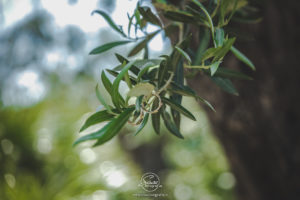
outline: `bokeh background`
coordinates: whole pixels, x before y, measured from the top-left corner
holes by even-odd
[[[197,121],[183,120],[182,129],[186,139],[180,140],[164,131],[161,136],[157,136],[149,125],[137,136],[132,136],[136,127],[126,126],[120,135],[109,142],[96,148],[91,148],[92,143],[84,143],[72,148],[72,143],[80,136],[79,129],[87,117],[101,106],[93,92],[103,69],[114,67],[118,63],[111,51],[97,56],[88,56],[89,51],[100,44],[119,39],[119,35],[114,33],[102,18],[97,15],[91,16],[91,12],[96,9],[105,10],[120,25],[127,31],[127,12],[131,14],[136,6],[137,0],[0,0],[0,200],[79,200],[148,199],[135,197],[132,195],[145,192],[138,186],[141,176],[146,172],[154,172],[159,176],[162,186],[157,192],[169,194],[165,199],[188,200],[232,200],[235,179],[230,171],[222,149],[212,133],[206,115],[192,99],[185,98],[183,103],[194,111]],[[161,34],[156,36],[150,43],[150,58],[170,51],[170,41]],[[115,48],[117,53],[125,55],[131,45]],[[148,26],[148,31],[157,28]],[[87,132],[100,127],[89,128]]]

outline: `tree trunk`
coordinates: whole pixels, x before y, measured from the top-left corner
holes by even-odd
[[[197,91],[199,95],[206,98],[215,106],[217,113],[207,112],[215,132],[224,148],[233,172],[237,180],[237,195],[239,200],[288,200],[300,198],[300,98],[299,90],[300,82],[300,67],[298,63],[300,58],[300,28],[298,20],[300,20],[300,4],[299,0],[273,1],[265,1],[263,21],[256,25],[243,25],[239,30],[250,32],[255,38],[255,42],[237,42],[236,46],[243,52],[255,63],[257,70],[253,75],[255,81],[239,81],[235,83],[240,94],[239,98],[221,91],[203,76],[199,75],[193,79],[187,82]],[[234,68],[237,67],[248,70],[233,57],[229,57],[223,64]]]

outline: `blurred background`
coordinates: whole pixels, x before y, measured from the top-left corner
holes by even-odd
[[[81,200],[146,199],[132,196],[136,193],[145,192],[138,185],[142,175],[147,172],[154,172],[159,176],[162,186],[157,192],[169,195],[162,199],[191,200],[232,200],[235,179],[230,171],[222,149],[212,134],[206,115],[192,99],[184,98],[184,104],[193,109],[198,122],[197,123],[184,119],[182,129],[186,139],[182,141],[167,133],[157,136],[149,125],[137,136],[133,136],[135,127],[127,126],[120,135],[102,146],[91,148],[92,143],[85,143],[72,148],[72,144],[80,135],[79,130],[86,118],[100,106],[94,92],[95,86],[99,80],[101,69],[114,67],[118,63],[111,51],[95,56],[87,55],[91,50],[101,44],[119,39],[119,35],[113,31],[99,15],[91,16],[91,12],[96,9],[106,10],[119,26],[120,24],[126,31],[128,22],[127,13],[133,13],[137,0],[0,0],[0,170],[0,200]],[[170,41],[158,34],[150,43],[150,57],[170,52]],[[115,48],[116,53],[125,55],[131,45]],[[157,28],[149,26],[148,31]],[[99,127],[92,127],[88,132]]]

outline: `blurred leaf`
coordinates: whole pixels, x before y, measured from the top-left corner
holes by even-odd
[[[137,80],[140,81],[143,76],[146,77],[144,75],[149,69],[150,68],[158,65],[155,65],[151,62],[146,64],[145,65],[138,74]]]
[[[124,77],[124,76],[133,65],[134,63],[134,61],[129,61],[131,62],[127,63],[119,74],[114,81],[112,87],[112,100],[114,103],[117,109],[120,110],[121,108],[119,102],[119,86],[120,82]]]
[[[106,69],[107,72],[115,77],[117,77],[119,74],[119,72],[109,69]],[[129,78],[133,85],[137,84],[137,79],[135,77],[131,76],[129,76]],[[127,81],[125,79],[125,75],[122,80],[125,81]]]
[[[96,95],[98,99],[105,108],[111,113],[112,112],[109,105],[107,104],[106,103],[104,99],[100,93],[98,89],[98,84],[97,84],[95,89]]]
[[[141,107],[142,101],[144,96],[142,95],[136,98],[135,108],[138,113],[141,111]]]
[[[100,145],[106,142],[115,136],[122,128],[126,123],[128,120],[134,109],[134,107],[128,107],[130,108],[126,108],[119,116],[115,118],[106,125],[101,129],[95,132],[84,136],[75,141],[76,142],[72,145],[76,145],[80,143],[88,140],[92,140],[97,139],[97,141],[95,145],[94,146]]]
[[[158,17],[154,14],[153,13],[149,7],[138,7],[138,9],[140,13],[146,21],[150,22],[151,23],[159,26],[162,27],[162,25]]]
[[[158,86],[159,88],[163,86],[164,82],[164,81],[167,77],[168,75],[167,70],[168,72],[167,61],[165,60],[161,62],[159,67],[158,78]]]
[[[202,34],[201,35],[202,37],[200,38],[201,42],[199,45],[199,46],[197,50],[196,55],[194,59],[194,63],[192,64],[197,65],[199,65],[201,63],[203,56],[204,53],[208,46],[210,41],[210,37],[209,30],[205,29],[204,29]]]
[[[218,62],[214,62],[213,65],[212,63],[210,68],[211,74],[212,77],[216,72],[218,69],[221,62],[222,61],[216,61]]]
[[[213,62],[220,61],[227,53],[228,52],[235,41],[235,38],[231,38],[227,40],[226,40],[221,48],[216,52],[215,51],[215,55],[214,57]]]
[[[147,38],[137,44],[130,52],[128,55],[130,57],[135,55],[140,52],[143,48],[145,48],[148,42],[148,39]]]
[[[142,122],[137,130],[135,134],[136,135],[144,128],[148,121],[149,117],[149,113],[146,113],[144,118]]]
[[[215,76],[210,78],[214,81],[213,82],[217,84],[220,88],[229,93],[237,96],[239,95],[237,91],[234,86],[230,80],[225,78],[217,77],[216,78]]]
[[[171,20],[185,23],[195,23],[196,20],[194,19],[193,15],[187,12],[183,11],[166,11],[164,14],[165,17]]]
[[[248,80],[254,80],[251,77],[243,73],[236,71],[228,69],[221,67],[219,67],[215,74],[215,76],[226,78],[234,78]]]
[[[216,112],[213,106],[206,100],[197,95],[195,91],[189,87],[187,86],[181,86],[174,83],[172,84],[172,88],[168,90],[175,93],[180,94],[184,96],[190,96],[196,98],[198,100],[199,100],[205,104],[212,110],[215,112]]]
[[[152,84],[148,83],[138,83],[136,86],[131,89],[130,90],[127,95],[127,96],[131,97],[135,96],[136,97],[143,95],[147,97],[149,97],[154,89],[155,88]]]
[[[96,13],[102,16],[107,22],[110,26],[112,28],[123,36],[126,37],[127,37],[125,33],[118,27],[110,17],[109,15],[108,15],[104,12],[100,10],[96,10],[92,12],[92,16],[95,12]]]
[[[197,0],[190,0],[199,7],[204,13],[205,14],[209,24],[211,31],[212,37],[214,40],[214,34],[215,34],[213,22],[210,15],[206,9],[202,4],[203,3],[201,3]]]
[[[215,56],[216,54],[222,47],[218,47],[216,48],[210,48],[205,51],[202,57],[202,61],[206,60]]]
[[[158,112],[151,115],[152,119],[152,124],[155,131],[159,136],[160,132],[160,113],[161,115],[160,109]],[[159,103],[158,99],[155,99],[152,105],[152,111],[156,109],[159,105]]]
[[[159,30],[157,31],[156,31],[146,36],[146,38],[142,41],[137,44],[130,52],[128,55],[130,57],[135,55],[140,52],[143,48],[145,48],[147,44],[156,34],[160,32],[160,30]]]
[[[112,84],[108,78],[107,77],[104,71],[102,71],[101,78],[103,84],[106,90],[110,95],[111,97],[112,95]],[[119,93],[119,98],[117,98],[121,101],[119,102],[123,107],[125,104],[125,102],[121,95]]]
[[[172,134],[179,138],[184,139],[183,135],[180,132],[176,126],[171,120],[171,118],[169,114],[170,113],[166,113],[168,112],[164,110],[162,113],[163,120],[166,127]]]
[[[175,102],[170,99],[164,98],[166,97],[161,97],[162,101],[166,104],[170,106],[171,108],[179,112],[189,118],[195,121],[196,121],[196,118],[185,108],[181,105]]]
[[[134,16],[135,15],[129,16],[129,15],[127,12],[129,20],[128,27],[128,35],[130,38],[130,32],[132,24],[132,23]]]
[[[233,46],[232,45],[230,49],[232,52],[239,60],[243,62],[251,68],[251,69],[255,71],[256,69],[253,63],[241,52]]]
[[[177,46],[175,46],[175,49],[187,60],[190,65],[192,61],[191,60],[191,59],[187,53],[179,47]]]
[[[223,45],[224,41],[224,30],[221,28],[216,28],[215,31],[215,39],[217,47],[219,47]]]
[[[124,66],[124,62],[126,64],[130,61],[121,55],[116,53],[115,54],[115,55],[120,63],[121,63],[121,65],[113,69],[113,70],[117,70],[118,71],[122,70],[125,65]],[[135,66],[135,65],[131,67],[130,70],[132,72],[136,75],[138,75],[138,74],[140,70]]]
[[[97,112],[92,115],[86,120],[84,124],[81,128],[79,132],[81,132],[89,127],[98,123],[99,123],[110,120],[114,118],[114,115],[110,113],[106,110],[101,111]]]
[[[99,54],[109,50],[110,49],[117,46],[124,45],[133,41],[115,41],[117,42],[113,42],[102,45],[92,50],[89,54],[93,55],[95,54]]]

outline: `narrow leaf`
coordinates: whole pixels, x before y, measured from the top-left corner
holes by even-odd
[[[130,57],[135,55],[140,52],[143,48],[145,48],[148,42],[147,38],[137,44],[130,52],[128,55]]]
[[[107,77],[104,71],[102,71],[101,78],[103,84],[106,90],[110,95],[111,97],[112,95],[112,84],[108,78]],[[121,95],[119,93],[119,98],[118,98],[120,102],[119,102],[123,107],[125,104],[125,102]]]
[[[157,132],[155,133],[159,135],[160,133],[160,116],[161,112],[159,110],[158,112],[151,115],[152,119],[152,125],[154,129],[154,131]],[[159,105],[159,103],[158,99],[155,99],[152,105],[152,111],[156,109]]]
[[[163,120],[166,127],[172,134],[179,138],[184,139],[183,135],[180,132],[176,126],[171,120],[171,118],[169,114],[170,113],[168,113],[165,111],[163,111],[162,114]]]
[[[159,26],[162,27],[162,25],[158,17],[153,13],[149,7],[138,7],[138,9],[140,13],[146,21],[150,22],[151,23]]]
[[[214,62],[213,65],[212,63],[210,68],[211,74],[212,77],[216,72],[218,69],[221,62],[222,61],[216,61],[218,62]]]
[[[117,77],[119,74],[119,72],[109,69],[106,69],[107,72],[115,77]],[[137,83],[137,79],[135,77],[131,76],[129,76],[129,78],[133,85],[136,85]],[[125,76],[124,76],[122,80],[125,81],[126,81]]]
[[[135,55],[140,52],[143,48],[145,48],[147,44],[156,34],[160,32],[160,30],[156,31],[155,32],[148,35],[145,39],[140,42],[132,49],[128,55],[130,57]]]
[[[127,64],[126,64],[122,70],[116,78],[113,83],[112,88],[112,100],[114,103],[117,109],[120,110],[121,108],[120,104],[119,103],[119,86],[120,82],[124,77],[124,76],[133,65],[134,63],[134,61],[131,61]]]
[[[237,91],[230,80],[225,78],[217,77],[211,77],[211,79],[212,79],[214,83],[216,83],[220,88],[229,93],[237,96],[239,95]]]
[[[204,61],[215,56],[217,53],[222,47],[218,47],[216,48],[210,48],[205,51],[202,57],[203,62]]]
[[[195,20],[193,15],[187,12],[183,11],[166,11],[164,14],[165,17],[174,21],[176,21],[186,23],[194,23],[197,21]]]
[[[117,46],[124,45],[133,41],[115,41],[117,42],[113,42],[102,45],[92,50],[89,54],[92,55],[99,54],[109,50],[110,49]]]
[[[221,28],[216,28],[215,33],[215,40],[217,47],[222,46],[224,42],[224,30]]]
[[[189,118],[195,121],[196,121],[196,119],[193,115],[192,113],[191,113],[185,108],[181,105],[170,99],[168,99],[164,97],[162,97],[162,101],[166,104],[170,106],[171,108],[179,112]]]
[[[221,48],[222,49],[219,49],[216,53],[215,58],[214,56],[213,62],[218,61],[220,61],[227,53],[228,52],[235,41],[235,38],[231,38],[227,40],[226,40]]]
[[[187,86],[180,86],[173,83],[172,85],[172,89],[170,89],[168,90],[174,93],[180,94],[184,96],[188,96],[196,98],[196,100],[199,100],[205,104],[212,110],[215,112],[216,112],[213,106],[206,100],[197,95],[196,92],[189,87]]]
[[[104,99],[100,93],[98,88],[98,84],[97,84],[95,89],[96,95],[98,99],[105,108],[110,112],[112,112],[109,105],[106,103]]]
[[[241,52],[233,46],[232,45],[230,49],[232,52],[239,60],[243,62],[251,68],[251,69],[255,71],[256,69],[253,63]]]
[[[135,134],[135,136],[144,128],[148,121],[149,117],[149,113],[146,113],[144,118],[142,122],[138,128]]]
[[[215,74],[215,76],[226,78],[233,78],[247,80],[254,80],[251,77],[245,74],[238,71],[236,71],[228,69],[221,67],[219,67]]]
[[[96,10],[92,12],[92,16],[95,12],[96,13],[102,16],[111,27],[112,28],[123,36],[126,37],[125,33],[116,25],[110,17],[109,15],[104,12],[100,10]]]
[[[86,120],[84,124],[81,128],[79,132],[81,132],[91,126],[105,121],[112,120],[110,119],[114,118],[114,115],[109,113],[107,110],[105,110],[97,112],[92,115]]]
[[[138,113],[141,111],[141,107],[142,101],[144,96],[142,95],[138,97],[137,96],[136,101],[135,108]]]
[[[191,60],[190,56],[183,50],[177,46],[175,46],[175,49],[187,60],[190,65],[192,61]]]
[[[72,145],[76,145],[80,143],[88,140],[92,140],[96,139],[98,140],[96,144],[93,146],[96,146],[102,144],[106,142],[115,136],[122,128],[126,123],[128,120],[134,109],[134,107],[130,107],[123,111],[119,116],[115,118],[106,125],[101,129],[95,132],[82,137],[75,141],[76,142]]]

